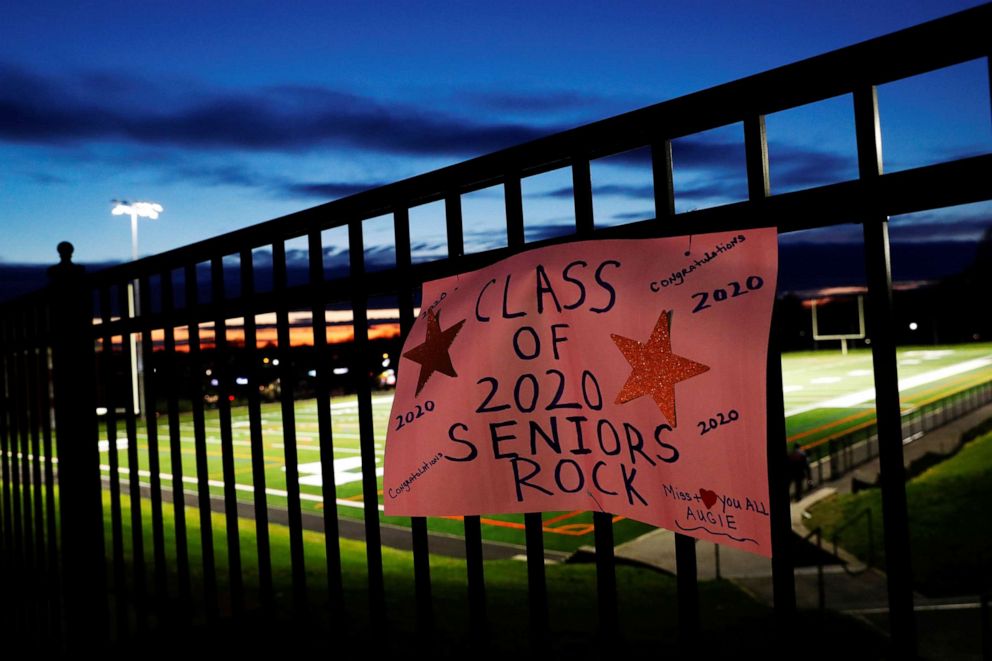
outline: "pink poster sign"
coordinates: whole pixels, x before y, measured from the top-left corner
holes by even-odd
[[[774,228],[660,239],[585,241],[527,251],[479,270],[424,284],[423,307],[404,345],[386,443],[384,498],[385,514],[414,516],[586,510],[606,512],[767,556],[771,555],[766,454],[766,355],[777,274],[777,237]]]

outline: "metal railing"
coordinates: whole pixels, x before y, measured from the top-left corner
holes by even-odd
[[[879,441],[877,425],[873,417],[866,416],[866,420],[858,424],[854,428],[836,435],[827,437],[802,446],[811,458],[810,464],[813,482],[818,485],[840,479],[879,456]],[[904,444],[918,440],[928,433],[938,429],[992,402],[992,382],[985,382],[962,390],[902,413],[902,437]],[[874,482],[864,486],[876,486]],[[949,446],[948,451],[955,449]]]
[[[2,504],[0,562],[3,584],[0,627],[55,650],[99,646],[202,611],[208,624],[245,610],[244,558],[257,565],[259,604],[264,613],[275,608],[269,498],[261,445],[263,429],[257,388],[247,398],[254,548],[240,546],[244,510],[236,492],[229,388],[219,379],[217,439],[206,435],[202,381],[186,378],[176,360],[166,359],[144,390],[145,412],[163,401],[164,436],[152,414],[142,419],[119,391],[127,387],[109,359],[121,338],[137,335],[148,356],[159,340],[168,359],[178,355],[180,342],[188,369],[225,368],[233,346],[224,329],[229,319],[243,318],[244,352],[256,358],[256,314],[275,314],[285,476],[284,511],[288,527],[293,609],[306,613],[314,587],[306,572],[294,399],[290,312],[310,311],[321,464],[326,590],[333,611],[345,603],[333,466],[330,353],[325,334],[325,310],[336,301],[350,309],[354,338],[351,363],[360,437],[368,610],[372,623],[384,623],[386,608],[376,474],[371,383],[359,376],[372,348],[368,310],[371,297],[395,296],[402,333],[412,325],[416,291],[424,281],[472,269],[532,246],[583,238],[667,236],[769,226],[785,232],[858,220],[864,229],[868,284],[867,307],[875,374],[892,634],[897,657],[915,650],[907,518],[902,469],[902,427],[895,361],[887,216],[992,199],[992,153],[882,174],[876,85],[988,56],[992,6],[986,5],[906,30],[502,151],[97,273],[79,274],[67,262],[54,271],[51,288],[0,308]],[[788,193],[771,195],[764,115],[843,95],[852,98],[859,167],[858,178]],[[677,138],[734,123],[743,123],[748,200],[711,208],[675,214],[671,144]],[[795,610],[780,360],[773,332],[768,374],[769,461],[775,609],[784,616]],[[590,161],[641,147],[650,150],[656,217],[620,227],[596,227]],[[575,233],[543,242],[525,242],[521,179],[560,168],[571,169]],[[504,188],[506,248],[470,255],[465,252],[461,196],[493,186]],[[618,624],[612,517],[594,514],[599,623],[605,641],[616,637]],[[530,624],[535,642],[547,639],[549,624],[541,514],[525,515]],[[464,518],[467,607],[475,631],[487,631],[487,598],[480,516]],[[409,209],[430,202],[443,203],[448,257],[414,265],[412,258]],[[679,536],[676,543],[681,636],[690,642],[700,625],[693,540]],[[410,521],[418,623],[428,631],[432,625],[432,585],[427,520]],[[383,271],[366,269],[364,223],[383,214],[393,218],[396,264]],[[332,227],[348,232],[348,275],[325,278],[322,233]],[[107,400],[107,461],[126,453],[128,484],[147,487],[122,489],[119,465],[109,465],[106,504],[101,481],[97,395]],[[295,285],[287,279],[286,241],[304,238],[309,248],[309,281]],[[256,291],[253,250],[271,250],[273,282],[270,291]],[[222,506],[227,575],[219,576],[211,498]],[[211,494],[207,458],[218,447],[222,461],[222,495]],[[129,440],[142,428],[148,439],[147,472],[134,442],[124,446],[116,431],[119,418]],[[179,445],[183,434],[193,435],[196,476],[185,474]],[[223,282],[225,256],[240,263],[238,291]],[[129,315],[126,290],[137,281],[145,309]],[[166,497],[193,479],[197,497]],[[159,448],[168,449],[170,477],[158,466]],[[108,518],[108,575],[104,576],[104,518]],[[185,401],[191,408],[190,431],[178,414]],[[201,538],[197,557],[187,551],[194,530]],[[174,541],[166,539],[165,518],[172,518]],[[100,323],[93,325],[95,296]]]

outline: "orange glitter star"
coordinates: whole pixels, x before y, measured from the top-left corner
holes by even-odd
[[[427,314],[427,328],[425,341],[402,355],[421,365],[415,396],[419,394],[435,371],[453,377],[458,377],[452,364],[449,352],[450,347],[465,322],[464,319],[445,330],[441,330],[439,320],[439,314],[430,309]]]
[[[616,403],[623,404],[645,395],[650,395],[672,427],[676,427],[675,384],[708,371],[710,367],[672,353],[670,333],[672,310],[662,311],[647,343],[643,344],[635,340],[614,334],[610,336],[633,369],[626,382],[617,396]]]

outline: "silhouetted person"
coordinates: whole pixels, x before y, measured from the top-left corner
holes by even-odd
[[[72,257],[74,250],[74,246],[66,240],[58,244],[57,248],[60,258],[60,262],[48,269],[47,273],[49,278],[53,283],[64,282],[70,277],[81,275],[85,270],[85,266],[72,263]]]
[[[808,485],[812,487],[812,476],[807,454],[803,450],[798,444],[795,444],[788,456],[788,461],[790,480],[794,483],[795,489],[795,500],[798,501],[802,498],[804,482]]]

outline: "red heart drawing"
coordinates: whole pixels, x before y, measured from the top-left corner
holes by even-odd
[[[718,498],[717,494],[715,492],[705,489],[701,488],[699,491],[701,497],[704,503],[708,509],[710,508],[717,502]]]

